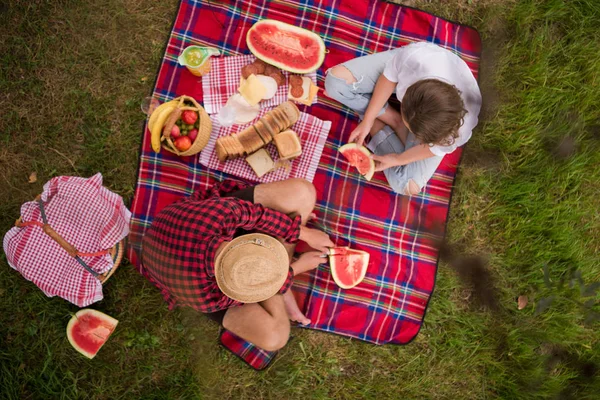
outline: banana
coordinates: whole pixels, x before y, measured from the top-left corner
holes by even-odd
[[[157,116],[152,127],[151,134],[151,143],[153,150],[157,153],[159,153],[161,148],[161,136],[163,128],[167,119],[172,112],[178,107],[175,101],[175,104],[169,104],[163,108]]]
[[[153,130],[153,126],[158,116],[159,112],[169,105],[176,104],[178,103],[178,100],[172,100],[170,101],[162,104],[157,107],[151,114],[147,125],[149,130],[152,132]]]

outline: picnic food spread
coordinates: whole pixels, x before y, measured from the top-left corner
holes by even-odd
[[[371,153],[366,147],[353,143],[349,143],[339,148],[339,152],[347,159],[351,166],[357,167],[359,173],[368,181],[370,181],[374,174],[375,170],[375,166],[374,162],[370,157]]]
[[[92,309],[82,309],[72,316],[67,326],[66,330],[68,339],[71,345],[79,352],[88,358],[92,359],[106,342],[117,326],[118,320],[103,313]]]
[[[270,143],[279,134],[293,125],[298,120],[300,113],[298,109],[293,103],[288,101],[269,111],[254,124],[235,134],[218,138],[215,147],[218,159],[223,162],[251,154]],[[290,157],[286,153],[283,157]]]
[[[317,70],[324,61],[325,53],[325,45],[321,37],[310,31],[279,21],[268,19],[263,19],[252,26],[246,36],[248,48],[258,58],[269,64],[290,72],[303,74]]]
[[[365,276],[369,263],[370,254],[364,251],[356,250],[346,247],[336,247],[330,249],[329,256],[329,262],[334,280],[338,286],[344,289],[349,289],[354,287],[361,283]]]

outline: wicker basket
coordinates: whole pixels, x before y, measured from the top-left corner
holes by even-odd
[[[103,285],[107,282],[107,281],[114,273],[119,266],[123,258],[124,253],[125,249],[126,243],[125,239],[123,239],[110,249],[110,254],[113,261],[113,266],[110,270],[105,273],[98,276],[98,278]]]
[[[73,257],[79,258],[80,254],[82,256],[93,255],[91,254],[83,254],[77,251],[77,249],[58,234],[49,224],[36,221],[26,222],[22,222],[22,218],[20,217],[15,221],[15,226],[20,227],[25,227],[34,225],[39,227]],[[93,254],[95,256],[97,255],[110,254],[111,258],[113,261],[113,267],[108,271],[103,274],[100,274],[95,277],[104,285],[111,276],[112,276],[122,261],[125,249],[125,239],[123,239],[117,243],[110,249],[98,252]],[[41,204],[41,196],[39,194],[34,200]],[[42,213],[43,217],[46,214]]]
[[[192,107],[186,107],[186,109],[191,109],[199,113],[199,123],[198,134],[196,138],[189,149],[183,152],[179,151],[175,146],[173,142],[170,138],[166,138],[162,143],[163,148],[171,152],[180,156],[190,156],[198,153],[203,150],[208,143],[212,129],[212,123],[206,111],[193,97],[187,96],[181,96],[173,100],[181,99],[181,103],[186,100],[191,102],[195,105]]]

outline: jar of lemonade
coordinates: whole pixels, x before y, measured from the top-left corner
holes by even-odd
[[[193,74],[197,76],[202,76],[210,71],[210,57],[220,55],[220,52],[215,48],[197,46],[193,45],[187,47],[180,55],[178,58],[179,65],[184,66]]]

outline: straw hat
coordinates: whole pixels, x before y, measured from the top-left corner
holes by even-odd
[[[289,257],[284,245],[274,238],[264,234],[253,233],[237,237],[225,246],[217,257],[215,263],[215,275],[218,286],[223,293],[234,300],[246,303],[254,303],[266,300],[274,295],[280,290],[288,275],[289,267]]]

